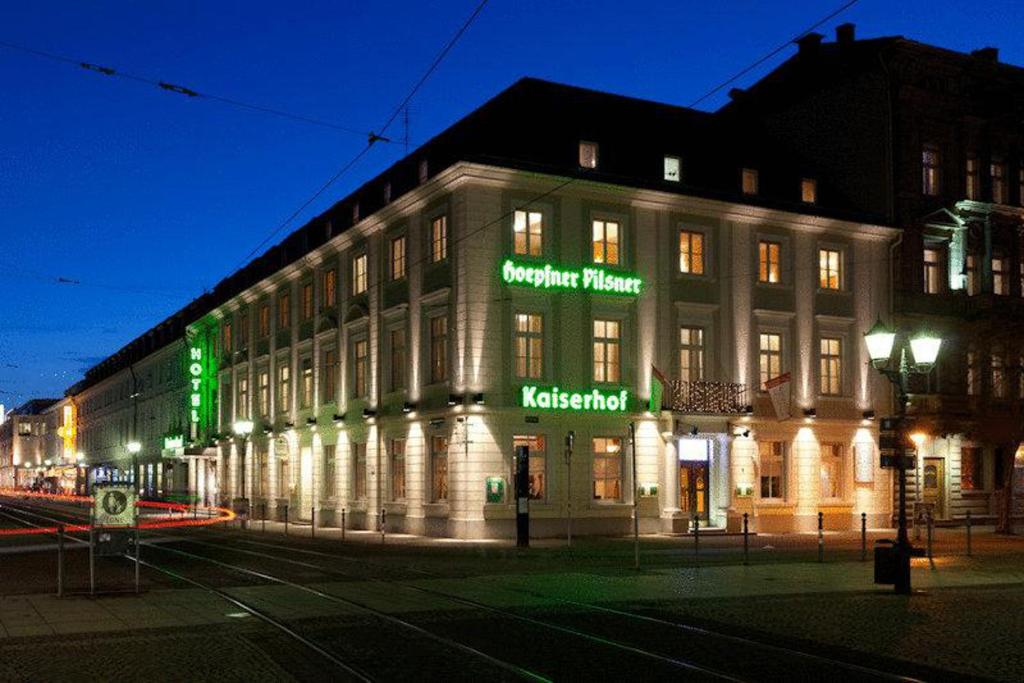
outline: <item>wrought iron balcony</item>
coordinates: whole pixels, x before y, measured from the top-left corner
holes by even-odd
[[[732,414],[744,414],[750,410],[747,384],[711,381],[696,381],[670,380],[662,401],[663,409],[686,414],[705,414],[709,415]]]

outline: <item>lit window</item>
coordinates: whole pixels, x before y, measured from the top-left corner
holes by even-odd
[[[337,488],[336,446],[332,444],[322,444],[322,496],[326,499],[334,498],[336,494]]]
[[[222,330],[222,347],[224,351],[229,353],[234,350],[232,334],[232,325],[231,321],[225,321]]]
[[[277,309],[278,317],[278,329],[287,329],[290,325],[291,318],[290,303],[290,293],[284,293],[279,296]]]
[[[367,255],[364,253],[353,257],[352,264],[352,291],[353,295],[358,295],[366,292],[368,287],[367,278]]]
[[[367,468],[368,464],[366,452],[366,443],[352,442],[353,482],[353,499],[360,500],[366,499],[367,495]]]
[[[990,173],[992,189],[992,202],[998,204],[1003,204],[1007,203],[1006,191],[1007,187],[1006,180],[1006,165],[1001,161],[993,161],[990,165]]]
[[[436,502],[445,502],[448,498],[448,438],[435,435],[430,440],[431,447],[430,451],[431,463],[430,473],[431,477],[431,501]]]
[[[269,335],[270,323],[269,325],[270,315],[270,308],[269,304],[265,303],[260,305],[258,312],[258,332],[260,337],[265,337]]]
[[[844,446],[840,443],[826,443],[821,443],[820,456],[820,466],[821,498],[836,499],[842,498],[843,466],[844,462]]]
[[[579,144],[579,164],[582,168],[595,169],[598,164],[598,143],[582,141]]]
[[[842,283],[842,255],[840,251],[835,249],[819,249],[819,286],[823,289],[837,290],[841,289]]]
[[[394,501],[400,501],[406,499],[406,481],[405,477],[406,471],[405,455],[406,445],[405,439],[392,439],[390,443],[390,458],[391,498]]]
[[[324,350],[322,355],[323,359],[321,385],[321,404],[329,404],[336,402],[337,353],[334,348],[329,348]]]
[[[967,447],[965,446],[961,448],[961,490],[968,491],[980,491],[984,490],[984,485],[982,449],[978,447]]]
[[[314,387],[313,376],[313,364],[311,358],[307,357],[301,360],[301,377],[300,408],[310,408],[313,403],[313,391]]]
[[[540,212],[517,210],[514,212],[513,231],[514,243],[513,247],[515,255],[541,256],[543,249],[543,218]]]
[[[333,307],[336,303],[336,294],[337,274],[335,269],[329,269],[323,273],[323,294],[325,307]]]
[[[390,243],[390,274],[392,280],[398,280],[404,278],[406,274],[406,239],[404,235],[392,239]]]
[[[353,396],[359,398],[367,395],[368,391],[368,342],[364,338],[353,342]]]
[[[824,337],[820,339],[820,394],[825,395],[841,395],[842,383],[842,374],[841,339]]]
[[[992,261],[993,293],[999,295],[1009,295],[1010,276],[1009,269],[1009,259],[998,257],[994,257]]]
[[[759,376],[761,389],[764,389],[766,382],[777,377],[782,374],[782,352],[781,335],[776,333],[760,333],[759,338]]]
[[[966,158],[965,171],[965,190],[966,198],[970,200],[975,200],[979,199],[980,193],[980,170],[978,158],[975,154],[971,154]]]
[[[594,263],[601,264],[618,265],[620,261],[620,227],[618,222],[594,220],[592,227],[592,236],[593,258]]]
[[[800,184],[801,196],[801,200],[803,203],[814,204],[817,198],[817,187],[815,179],[807,178],[802,178]]]
[[[940,250],[936,248],[925,248],[923,254],[923,262],[924,292],[928,294],[937,294],[942,292],[944,280],[942,276],[942,255]]]
[[[968,295],[972,296],[979,293],[979,286],[977,266],[977,260],[974,254],[967,254],[965,261],[965,268],[966,290]]]
[[[397,328],[390,331],[388,336],[390,357],[390,365],[389,369],[390,379],[390,387],[392,391],[397,391],[405,388],[406,364],[406,336],[404,328]]]
[[[704,262],[704,256],[703,233],[680,230],[679,237],[679,272],[700,275],[705,273]]]
[[[302,294],[302,317],[305,322],[313,318],[313,311],[314,307],[313,302],[313,285],[310,281],[302,285],[301,296]]]
[[[995,346],[992,351],[990,361],[991,385],[991,394],[993,398],[1007,398],[1007,381],[1006,362],[1003,350],[1001,346]]]
[[[244,376],[239,376],[237,386],[237,404],[235,408],[236,416],[240,418],[248,415],[248,386],[248,377]]]
[[[438,383],[446,381],[447,377],[447,316],[442,315],[431,318],[429,323],[430,337],[430,378],[432,383]]]
[[[768,241],[759,241],[759,263],[758,280],[762,283],[779,283],[781,279],[780,263],[781,247],[779,243]]]
[[[941,164],[941,155],[939,149],[933,145],[926,145],[922,150],[922,191],[924,195],[934,196],[940,194]]]
[[[289,411],[290,393],[290,365],[285,362],[278,364],[277,401],[276,409],[278,413],[284,413]]]
[[[538,379],[543,375],[543,318],[540,314],[528,313],[516,313],[515,318],[515,336],[514,345],[516,378],[523,378]]]
[[[620,321],[598,319],[593,321],[593,371],[594,381],[614,383],[620,381],[621,373],[620,348],[621,341],[620,334]]]
[[[258,403],[259,415],[265,418],[269,416],[269,403],[270,391],[269,372],[266,370],[261,370],[258,375]]]
[[[521,435],[513,437],[513,453],[520,446],[526,446],[528,450],[528,497],[533,500],[546,500],[546,458],[545,437],[541,435]],[[510,481],[515,481],[515,473],[513,468],[513,475]]]
[[[622,500],[622,490],[623,456],[620,438],[599,437],[592,440],[593,459],[592,470],[592,499],[602,501],[617,501]]]
[[[702,328],[683,326],[680,330],[680,380],[692,382],[702,380],[704,375],[704,341]]]
[[[673,156],[664,156],[664,180],[674,182],[679,182],[681,178],[680,174],[681,166],[681,161],[679,157]]]
[[[759,191],[759,176],[758,171],[754,169],[744,168],[741,174],[741,185],[743,194],[748,195],[757,195]]]
[[[431,225],[431,248],[430,252],[431,258],[431,262],[436,263],[441,261],[447,258],[447,231],[446,216],[442,215],[434,218]]]
[[[786,463],[785,450],[785,443],[780,441],[763,441],[758,443],[760,482],[760,498],[765,499],[782,499],[785,495]]]

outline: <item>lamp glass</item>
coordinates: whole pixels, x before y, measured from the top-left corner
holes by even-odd
[[[247,436],[252,433],[254,426],[253,420],[239,420],[233,423],[233,432],[239,436]]]
[[[142,444],[137,441],[132,441],[126,444],[126,448],[129,453],[136,454],[140,452],[142,448]]]
[[[870,359],[876,365],[887,362],[891,356],[896,334],[879,320],[875,324],[864,336]]]
[[[915,364],[930,368],[936,361],[941,344],[941,338],[927,333],[921,333],[910,340],[911,349]]]

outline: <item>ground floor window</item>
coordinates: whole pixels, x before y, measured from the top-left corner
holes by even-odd
[[[443,436],[431,436],[431,500],[435,502],[443,502],[448,500],[448,439]]]
[[[828,498],[837,499],[842,497],[842,485],[844,448],[842,443],[821,443],[820,471],[821,491],[822,498]]]
[[[597,437],[592,440],[593,457],[592,470],[592,496],[593,500],[615,501],[622,500],[622,457],[621,439],[616,437]]]
[[[780,441],[763,441],[758,443],[760,475],[760,498],[765,499],[782,499],[785,495],[785,443]]]
[[[367,498],[367,470],[366,443],[352,443],[353,481],[353,497],[357,500],[361,500]]]
[[[392,439],[390,447],[391,499],[397,501],[406,499],[406,486],[405,451],[406,441],[403,439]]]
[[[336,445],[325,444],[322,448],[322,494],[323,498],[331,498],[335,497],[337,489],[336,480]]]
[[[982,449],[975,447],[963,447],[961,450],[961,489],[964,491],[977,491],[984,490]]]
[[[519,446],[526,446],[529,452],[528,497],[533,500],[546,500],[546,441],[544,435],[520,435],[513,437],[513,448],[516,453]],[[511,479],[514,485],[515,479],[515,468]]]

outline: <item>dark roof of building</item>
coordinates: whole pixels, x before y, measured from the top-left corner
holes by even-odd
[[[345,197],[242,268],[221,280],[215,287],[87,371],[84,379],[67,390],[71,396],[184,336],[187,326],[257,283],[320,246],[353,225],[353,207],[358,203],[360,216],[365,218],[386,205],[383,187],[390,183],[392,201],[419,185],[419,162],[426,160],[430,177],[459,162],[465,161],[700,197],[747,203],[791,211],[880,223],[880,217],[857,212],[855,202],[843,197],[819,180],[817,204],[810,205],[799,202],[799,178],[815,177],[814,170],[800,160],[798,151],[778,149],[750,123],[734,129],[728,118],[692,109],[524,77]],[[578,164],[578,145],[581,139],[599,144],[598,169],[582,169]],[[761,188],[757,197],[740,193],[740,168],[758,168]],[[663,180],[664,155],[680,156],[682,164],[681,183]]]
[[[37,415],[62,399],[55,398],[38,398],[36,399],[31,399],[16,408],[9,411],[8,415]]]

